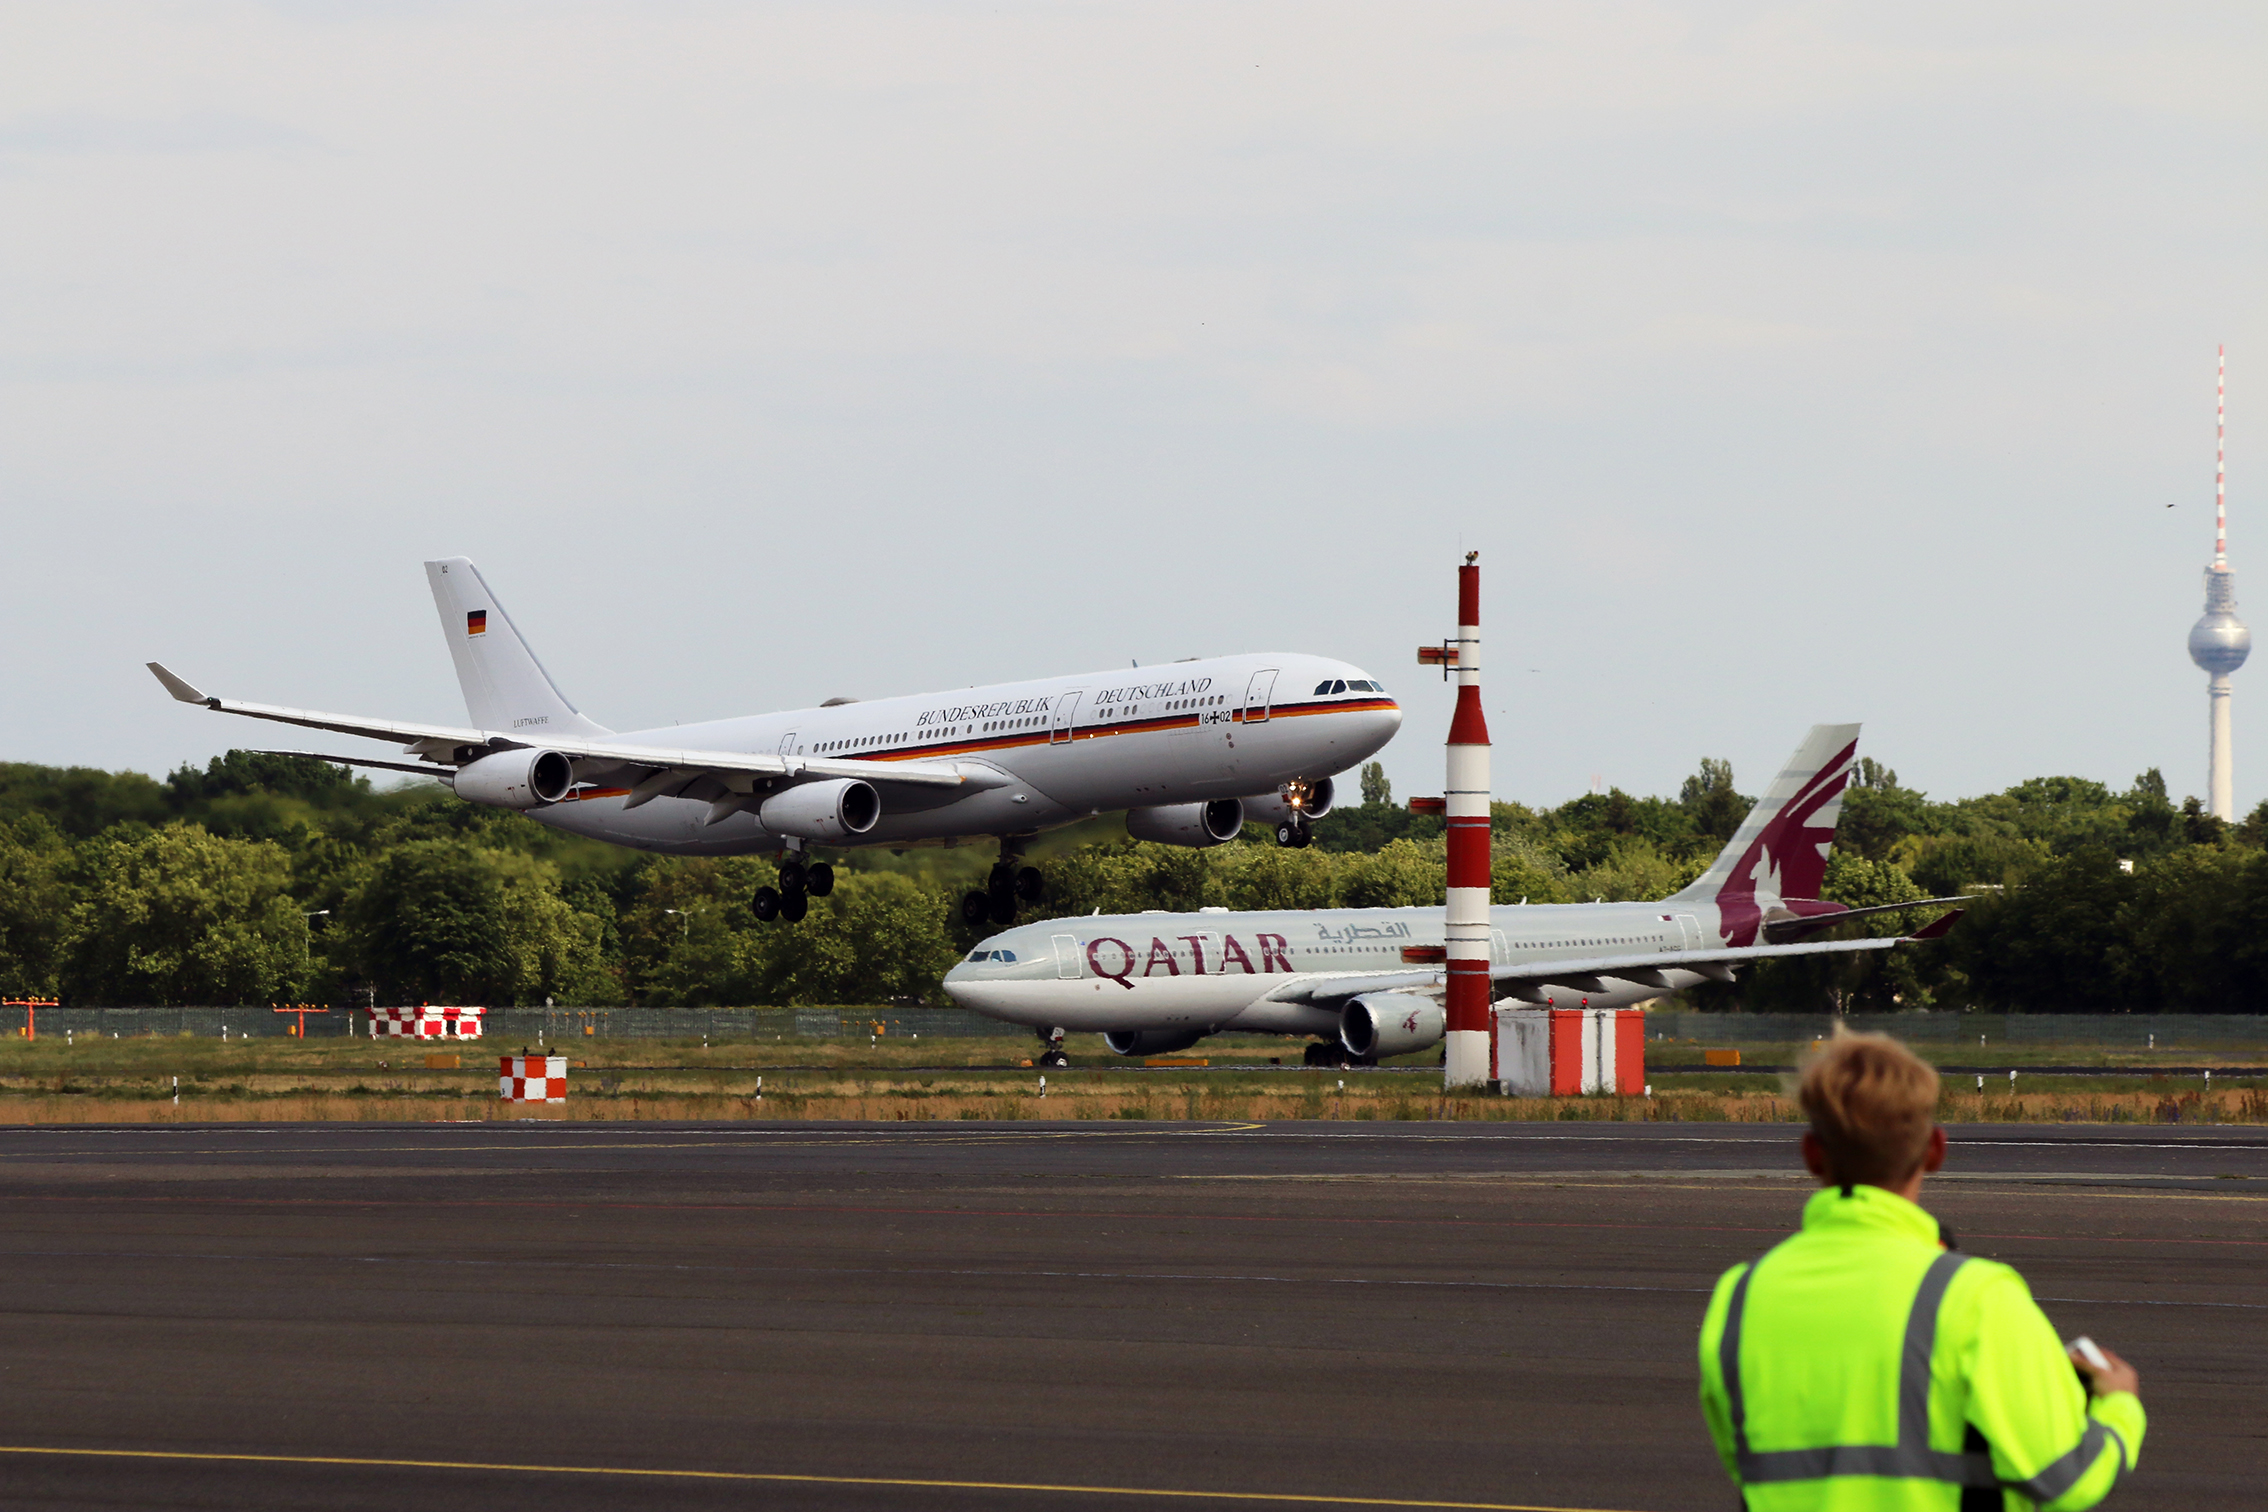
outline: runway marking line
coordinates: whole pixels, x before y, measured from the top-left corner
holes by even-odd
[[[147,1197],[104,1194],[14,1194],[17,1203],[171,1204],[266,1208],[435,1209],[491,1209],[525,1211],[639,1211],[1007,1218],[1384,1226],[1592,1230],[1649,1233],[1787,1234],[1787,1225],[1616,1223],[1499,1219],[1346,1217],[1341,1215],[1191,1214],[1123,1210],[946,1208],[803,1204],[647,1203],[579,1200],[408,1200],[365,1198],[258,1198],[213,1196],[201,1193]],[[2059,1235],[1978,1231],[1972,1237],[2068,1243],[2078,1239],[2107,1244],[2133,1244],[2268,1247],[2268,1240],[2155,1236]],[[2265,1202],[2268,1198],[2200,1191],[2141,1193],[2105,1191],[2090,1196],[2232,1203]],[[1543,1176],[1525,1184],[1576,1189],[1636,1190],[1626,1182],[1555,1181]],[[1655,1183],[1646,1190],[1724,1190],[1720,1188]]]
[[[1124,1140],[1194,1138],[1263,1132],[1276,1140],[1391,1140],[1402,1143],[1786,1144],[1800,1126],[1793,1122],[1768,1126],[1774,1133],[1701,1134],[1539,1133],[1520,1125],[1499,1125],[1487,1132],[1402,1133],[1233,1121],[1179,1125],[1161,1121],[1138,1129],[1028,1127],[977,1130],[914,1124],[892,1126],[803,1124],[796,1126],[698,1128],[681,1131],[722,1137],[676,1140],[677,1129],[640,1130],[591,1122],[561,1130],[576,1142],[518,1147],[539,1150],[599,1150],[631,1144],[636,1149],[747,1147],[750,1140],[773,1146],[914,1143],[941,1145],[1077,1139]],[[2239,1137],[2210,1141],[2167,1141],[2147,1137],[2030,1139],[1953,1137],[1954,1148],[2086,1148],[2268,1151],[2268,1141]],[[362,1132],[354,1129],[315,1130],[299,1126],[168,1124],[122,1125],[0,1125],[0,1131],[67,1137],[76,1134],[120,1135],[176,1131],[209,1137]],[[491,1145],[421,1145],[381,1147],[369,1152],[492,1149]],[[159,1151],[163,1154],[223,1154],[234,1150]],[[520,1132],[510,1126],[478,1120],[493,1127],[511,1137]],[[391,1132],[415,1133],[419,1126],[408,1124]]]
[[[1334,1285],[1510,1291],[1613,1292],[1708,1295],[1711,1287],[1626,1284],[1466,1280],[1328,1275],[1288,1276],[1226,1272],[1104,1271],[1021,1269],[747,1265],[730,1266],[671,1263],[443,1259],[361,1255],[272,1255],[143,1251],[57,1251],[0,1249],[0,1259],[153,1259],[173,1262],[198,1261],[230,1264],[339,1263],[411,1267],[739,1275],[854,1276],[967,1279],[1058,1279],[1100,1281],[1234,1283],[1298,1286]],[[2084,1305],[2186,1307],[2268,1311],[2268,1303],[2146,1298],[2091,1298],[2042,1295],[2034,1300]]]
[[[1343,1495],[1060,1484],[594,1466],[497,1463],[365,1457],[111,1449],[0,1445],[0,1454],[137,1460],[470,1471],[530,1475],[570,1475],[756,1483],[888,1487],[914,1489],[1045,1493],[1163,1499],[1195,1499],[1260,1503],[1441,1509],[1445,1512],[1612,1512],[1608,1509]]]

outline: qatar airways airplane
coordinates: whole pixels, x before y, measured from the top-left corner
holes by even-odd
[[[1435,908],[1131,914],[1041,921],[992,936],[947,973],[944,989],[958,1005],[1039,1031],[1050,1064],[1061,1064],[1064,1031],[1101,1031],[1119,1055],[1169,1054],[1220,1031],[1316,1036],[1307,1063],[1364,1062],[1430,1048],[1444,1037],[1443,913]],[[1876,951],[1945,933],[1959,913],[1945,915],[1912,937],[1810,942],[1801,937],[1854,917],[1964,899],[1944,898],[1859,910],[1817,898],[1858,739],[1855,725],[1817,725],[1705,874],[1663,901],[1492,907],[1492,974],[1498,994],[1536,1005],[1621,1007],[1708,981],[1731,981],[1738,965],[1777,957]]]
[[[149,668],[176,699],[213,710],[401,744],[412,762],[299,751],[278,753],[437,777],[467,801],[517,810],[558,829],[644,850],[701,855],[780,852],[780,886],[758,888],[751,904],[759,919],[804,917],[808,896],[831,890],[832,868],[808,859],[808,847],[913,846],[997,837],[1003,850],[986,889],[962,900],[967,923],[1012,924],[1018,900],[1037,900],[1042,878],[1017,862],[1029,837],[1097,814],[1123,810],[1136,838],[1195,847],[1225,842],[1250,820],[1275,826],[1278,842],[1301,847],[1334,800],[1333,777],[1375,753],[1396,733],[1402,713],[1380,684],[1349,664],[1309,655],[1270,652],[869,701],[831,699],[822,707],[618,734],[584,716],[558,689],[469,559],[427,562],[426,570],[472,723],[454,728],[212,698],[154,661]]]

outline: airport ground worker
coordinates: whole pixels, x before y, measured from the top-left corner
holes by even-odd
[[[2097,1365],[2067,1351],[2014,1268],[1958,1253],[1941,1224],[1917,1204],[1923,1177],[1942,1166],[1947,1140],[1934,1118],[1939,1082],[1933,1069],[1886,1035],[1837,1035],[1804,1069],[1799,1099],[1812,1125],[1801,1141],[1807,1167],[1826,1185],[1806,1203],[1800,1232],[1719,1280],[1700,1331],[1701,1400],[1707,1425],[1749,1511],[1918,1509],[1961,1512],[2036,1506],[2054,1512],[2095,1506],[2136,1462],[2146,1422],[2133,1368],[2104,1350]]]

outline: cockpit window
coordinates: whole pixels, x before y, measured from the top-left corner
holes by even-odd
[[[1330,691],[1331,680],[1327,679],[1318,684],[1314,691],[1314,696],[1322,696],[1328,694]]]
[[[1012,950],[1001,949],[994,952],[994,958],[1003,963],[1013,963],[1018,959]]]
[[[1003,963],[1013,963],[1018,959],[1012,950],[1000,949],[978,949],[971,952],[966,959],[971,963],[978,963],[988,961],[995,961]]]
[[[1346,681],[1342,679],[1334,681],[1333,685],[1330,691],[1335,694],[1347,691],[1348,685]]]
[[[990,951],[979,949],[971,952],[966,959],[971,963],[981,962],[990,958]]]

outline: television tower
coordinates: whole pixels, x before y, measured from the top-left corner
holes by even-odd
[[[2188,634],[2188,650],[2194,662],[2209,674],[2210,743],[2208,811],[2225,821],[2234,822],[2232,739],[2230,718],[2231,674],[2245,663],[2251,646],[2250,631],[2236,615],[2232,573],[2227,564],[2225,482],[2225,347],[2217,350],[2216,409],[2216,543],[2212,562],[2205,570],[2205,613]]]

